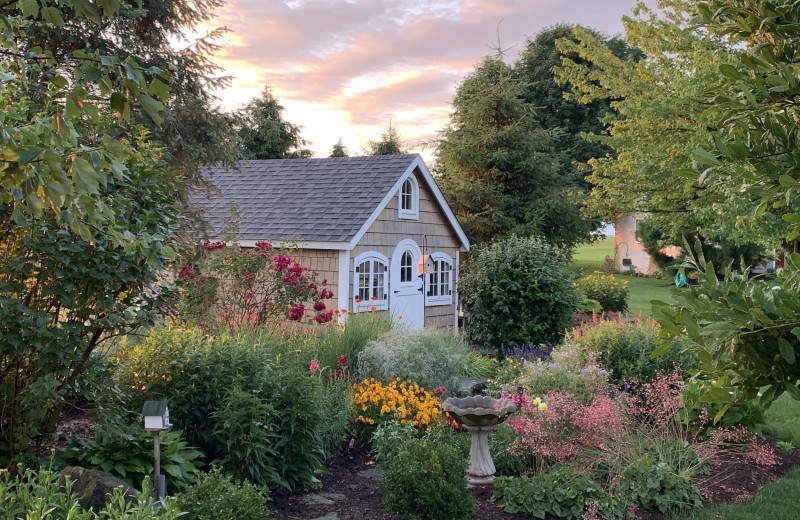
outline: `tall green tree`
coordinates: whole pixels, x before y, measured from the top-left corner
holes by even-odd
[[[53,428],[63,404],[100,345],[141,325],[148,325],[167,308],[159,275],[173,255],[171,244],[178,218],[176,208],[177,180],[219,152],[201,152],[203,140],[209,140],[215,129],[186,131],[175,114],[182,107],[193,107],[197,121],[217,121],[215,114],[202,115],[212,74],[204,54],[210,44],[206,40],[179,52],[171,51],[170,39],[180,39],[183,31],[208,18],[217,1],[103,2],[102,6],[77,0],[6,2],[0,22],[0,108],[3,130],[0,134],[0,409],[0,464],[7,464],[23,455],[32,438]],[[163,145],[182,140],[189,148],[167,152]],[[180,172],[169,166],[185,158],[188,165]],[[226,123],[218,126],[220,141],[226,136]]]
[[[375,140],[370,140],[365,154],[374,156],[385,155],[394,155],[408,153],[402,139],[393,123],[390,121],[386,129],[381,134],[379,139]]]
[[[245,159],[264,159],[307,158],[313,155],[310,149],[302,148],[310,143],[300,136],[302,128],[285,120],[283,116],[284,108],[273,93],[270,86],[266,86],[259,97],[252,99],[240,112],[239,134]]]
[[[729,269],[719,281],[713,264],[698,254],[693,265],[702,275],[697,289],[677,297],[676,304],[653,306],[662,328],[662,338],[668,341],[678,337],[688,337],[700,361],[699,390],[702,400],[718,407],[715,421],[730,415],[741,416],[741,402],[757,398],[764,409],[784,392],[800,400],[800,256],[795,249],[800,230],[800,153],[797,131],[798,112],[797,101],[800,97],[800,39],[796,30],[800,23],[800,6],[789,0],[754,2],[738,0],[699,1],[692,12],[710,34],[720,35],[747,52],[737,52],[717,68],[719,82],[710,90],[708,118],[716,127],[713,143],[696,151],[697,165],[696,178],[715,179],[714,184],[726,197],[746,193],[753,201],[752,209],[756,215],[771,216],[781,223],[779,232],[788,248],[785,267],[769,280],[756,280]]]
[[[562,64],[563,55],[556,45],[556,41],[564,39],[577,41],[572,31],[578,28],[604,42],[614,55],[623,61],[629,58],[638,60],[644,57],[640,50],[631,47],[621,38],[606,38],[595,30],[587,27],[561,24],[546,28],[527,40],[526,45],[514,66],[513,73],[522,85],[521,97],[526,104],[536,108],[529,116],[542,128],[555,131],[553,135],[553,146],[559,153],[559,174],[583,185],[583,178],[589,171],[588,160],[604,157],[613,153],[612,149],[598,140],[586,140],[585,135],[598,135],[605,132],[604,118],[611,112],[610,105],[611,99],[598,98],[586,103],[564,97],[564,90],[571,90],[570,85],[557,83],[553,70]],[[591,68],[591,64],[582,59],[575,52],[568,57]]]
[[[557,245],[571,245],[587,238],[588,230],[572,197],[576,187],[574,181],[560,176],[557,155],[553,150],[554,131],[543,129],[532,117],[534,108],[523,101],[523,84],[514,76],[512,67],[497,58],[485,58],[460,85],[454,98],[450,124],[442,131],[436,155],[437,180],[455,213],[471,240],[479,244],[514,234],[521,236],[540,235]]]
[[[348,152],[341,139],[339,139],[332,148],[330,152],[330,157],[348,157]]]
[[[560,39],[557,44],[564,56],[562,66],[555,69],[559,81],[569,85],[568,99],[590,104],[602,100],[610,103],[612,112],[603,119],[609,128],[607,133],[588,136],[590,140],[607,146],[615,152],[589,161],[592,171],[587,178],[592,188],[586,204],[589,212],[611,221],[616,213],[634,211],[646,215],[645,234],[653,253],[668,244],[683,244],[684,238],[698,236],[704,244],[706,254],[720,256],[720,252],[728,252],[722,264],[747,252],[751,261],[754,253],[775,242],[774,218],[752,219],[751,202],[748,196],[725,194],[714,188],[715,180],[704,177],[701,182],[690,172],[698,157],[693,150],[709,146],[714,137],[714,124],[705,112],[710,105],[706,93],[719,82],[718,69],[737,52],[723,40],[699,31],[691,18],[693,0],[660,0],[658,12],[641,3],[634,9],[634,16],[624,18],[627,44],[644,52],[645,59],[617,55],[614,48],[597,35],[575,27],[573,39]]]

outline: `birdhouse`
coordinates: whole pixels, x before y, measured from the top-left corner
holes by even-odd
[[[432,272],[434,267],[434,262],[430,255],[422,255],[418,263],[418,273],[421,274]]]
[[[168,405],[166,401],[145,401],[142,411],[144,418],[144,430],[153,432],[164,431],[168,429],[172,426],[169,421]]]

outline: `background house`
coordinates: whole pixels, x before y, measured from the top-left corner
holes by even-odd
[[[406,326],[418,329],[426,326],[455,327],[457,323],[456,308],[460,254],[469,250],[469,242],[420,156],[408,155],[242,161],[232,168],[210,168],[207,173],[220,192],[194,199],[205,208],[214,239],[222,238],[226,220],[234,216],[238,221],[234,235],[242,247],[253,247],[257,241],[297,241],[300,249],[293,259],[318,272],[320,279],[326,279],[335,298],[325,302],[328,307],[356,311],[388,312]]]
[[[657,273],[660,269],[643,246],[636,233],[637,225],[642,216],[633,212],[618,213],[615,220],[614,255],[614,265],[616,270],[620,272],[628,272],[633,271],[638,274],[651,275]],[[682,248],[676,246],[669,246],[660,251],[672,257],[679,257]]]

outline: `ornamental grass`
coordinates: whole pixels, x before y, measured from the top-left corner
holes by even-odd
[[[358,436],[363,440],[370,439],[378,425],[393,419],[403,423],[411,423],[415,428],[427,430],[438,422],[442,420],[441,402],[435,393],[425,389],[416,383],[398,378],[386,384],[371,378],[355,384],[353,388],[354,420]]]

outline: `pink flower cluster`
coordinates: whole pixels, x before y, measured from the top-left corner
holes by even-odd
[[[556,392],[550,392],[547,397],[547,407],[542,410],[536,407],[529,407],[532,412],[525,412],[521,417],[509,419],[508,424],[513,427],[518,436],[509,448],[510,453],[517,455],[530,454],[547,458],[560,463],[576,459],[588,448],[605,449],[604,439],[624,434],[626,421],[624,415],[614,400],[606,395],[595,395],[591,404],[586,406],[575,401],[572,397]]]

